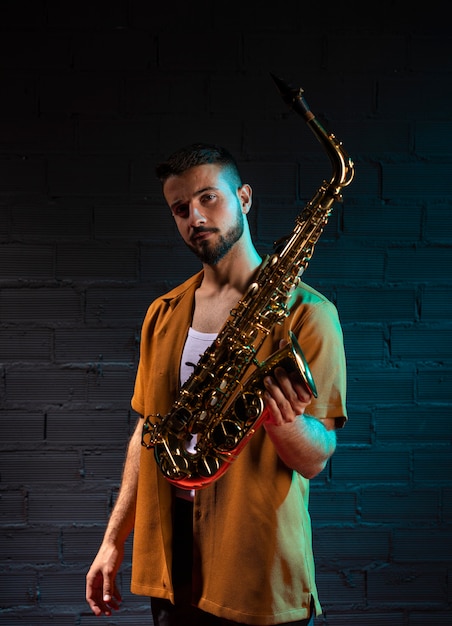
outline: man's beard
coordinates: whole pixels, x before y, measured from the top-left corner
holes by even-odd
[[[212,246],[209,240],[201,241],[200,247],[196,247],[191,244],[187,244],[188,246],[204,264],[214,266],[226,255],[241,237],[244,231],[244,214],[238,209],[236,220],[233,225],[224,236],[221,236],[216,244]],[[195,234],[201,232],[217,232],[219,230],[200,227],[195,230]]]

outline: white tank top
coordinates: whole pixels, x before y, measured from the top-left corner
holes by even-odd
[[[197,331],[190,327],[188,333],[187,339],[183,350],[180,367],[180,384],[183,385],[192,373],[200,358],[205,351],[217,337],[217,333],[204,333]]]
[[[205,333],[197,331],[190,327],[184,348],[182,354],[180,368],[180,384],[182,386],[193,372],[201,356],[217,337],[217,333]],[[194,496],[194,490],[184,490],[176,488],[176,495],[184,499],[193,500]],[[194,435],[187,449],[189,452],[193,452],[196,441],[196,435]]]

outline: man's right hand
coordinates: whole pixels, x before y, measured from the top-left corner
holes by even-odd
[[[118,610],[122,599],[120,592],[116,585],[116,574],[122,561],[124,552],[124,546],[120,549],[111,544],[103,544],[100,549],[89,570],[86,576],[86,600],[94,614],[97,616],[103,615],[110,616],[113,610]]]

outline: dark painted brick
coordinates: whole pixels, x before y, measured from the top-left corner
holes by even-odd
[[[57,362],[80,362],[87,363],[94,362],[102,369],[102,362],[114,361],[126,364],[135,362],[137,356],[136,349],[135,333],[134,329],[107,329],[103,328],[89,329],[63,329],[55,331],[55,358]],[[85,346],[91,346],[88,350]]]
[[[5,449],[11,446],[13,449],[18,447],[20,441],[25,444],[31,442],[39,442],[44,439],[45,431],[45,416],[42,412],[34,410],[26,411],[2,409],[0,416],[2,443]]]
[[[244,132],[246,140],[244,150],[251,159],[260,160],[275,160],[276,155],[281,162],[289,157],[297,161],[302,160],[302,174],[305,161],[311,158],[322,156],[321,150],[310,130],[306,129],[302,119],[290,116],[286,119],[270,119],[255,117],[246,121]],[[267,84],[258,84],[263,96],[268,95]],[[326,172],[329,168],[327,161],[324,165]],[[279,98],[276,103],[281,107]],[[260,189],[256,187],[256,193]]]
[[[158,126],[160,116],[155,114],[169,110],[170,94],[174,85],[170,77],[160,76],[158,81],[150,79],[149,74],[137,77],[131,76],[127,76],[124,82],[124,111],[127,116],[145,116],[153,126]],[[198,91],[197,104],[204,102]],[[198,79],[200,86],[202,85],[202,79]],[[200,110],[194,107],[194,110]]]
[[[404,567],[390,566],[368,571],[368,599],[370,603],[382,602],[383,598],[386,603],[409,604],[415,604],[422,605],[425,601],[425,589],[429,589],[429,603],[445,603],[447,599],[444,589],[446,576],[444,572],[435,568],[429,571],[422,567]]]
[[[427,247],[414,250],[388,250],[388,256],[386,276],[388,281],[414,280],[418,282],[423,281],[450,281],[450,272],[449,268],[450,256],[450,250],[445,248],[433,247]]]
[[[150,120],[143,124],[143,120],[81,120],[77,130],[79,147],[84,152],[106,152],[110,155],[114,153],[139,154],[152,152],[158,138],[158,126]]]
[[[161,202],[157,204],[152,202],[140,206],[127,204],[117,207],[111,206],[95,208],[95,231],[96,239],[120,239],[124,241],[130,239],[137,241],[165,241],[170,240],[179,242],[179,235],[173,218],[168,207]]]
[[[363,522],[384,522],[400,524],[408,524],[417,521],[426,521],[439,518],[440,491],[415,490],[409,491],[407,489],[401,490],[385,488],[387,489],[365,489],[360,498],[361,515]],[[384,508],[381,503],[385,502]]]
[[[383,330],[380,328],[359,328],[346,326],[344,325],[343,329],[346,354],[347,360],[354,359],[369,361],[382,361],[387,356]]]
[[[452,387],[452,370],[450,366],[446,367],[440,367],[429,370],[429,369],[419,372],[417,379],[418,391],[418,399],[422,402],[450,402],[451,395],[450,391]]]
[[[102,70],[106,71],[115,70],[125,70],[144,71],[150,66],[155,66],[157,62],[157,52],[155,44],[151,36],[147,32],[136,30],[120,29],[116,28],[107,32],[96,31],[92,32],[81,31],[73,36],[73,63],[76,70],[85,71]]]
[[[3,526],[13,525],[15,526],[25,524],[27,521],[27,513],[26,509],[27,497],[27,492],[23,489],[15,489],[11,491],[0,491],[0,500],[1,504],[0,509],[0,524]]]
[[[301,162],[299,166],[299,175],[298,196],[305,202],[312,200],[325,179],[330,179],[333,172],[330,165],[323,160],[321,151],[306,160]],[[360,181],[362,184],[365,173],[361,170],[362,179],[356,181],[352,188],[343,193],[345,200],[351,200],[360,195]],[[341,204],[339,201],[332,205],[333,212],[339,212]],[[367,179],[367,195],[372,181]],[[367,174],[371,175],[371,170],[367,170]],[[346,205],[343,205],[343,211],[346,211]]]
[[[338,527],[333,529],[329,528],[317,528],[314,539],[314,550],[320,560],[328,560],[334,553],[334,559],[342,563],[352,564],[356,567],[358,562],[367,565],[379,561],[386,562],[390,549],[390,534],[388,530],[382,529],[370,529]]]
[[[450,557],[446,546],[450,548],[451,532],[447,529],[394,529],[394,560],[399,563],[408,562],[412,562],[443,563],[447,568],[450,563]],[[437,565],[437,569],[441,574],[442,569],[440,565]],[[446,571],[443,570],[443,577]]]
[[[46,33],[45,37],[41,31],[32,32],[28,29],[21,31],[17,30],[3,33],[0,42],[0,54],[3,60],[2,64],[3,68],[22,70],[39,69],[44,70],[69,68],[71,59],[70,54],[70,40],[62,33]]]
[[[373,199],[381,199],[381,174],[380,167],[377,163],[371,162],[362,162],[356,159],[354,169],[356,173],[351,186],[345,189],[343,193],[345,203],[349,200],[358,200],[366,206],[366,201],[370,202],[371,211],[374,203]],[[344,204],[344,211],[347,211],[347,204]]]
[[[192,113],[186,113],[187,109],[191,111],[194,105],[192,100],[200,97],[199,89],[190,85],[186,89],[191,101],[185,104],[186,100],[181,101],[179,89],[172,90],[171,94],[174,101],[171,104],[171,109],[176,109],[175,114],[179,119],[182,127],[174,125],[170,119],[162,114],[159,120],[160,134],[159,146],[161,158],[166,158],[170,153],[184,145],[199,142],[220,143],[233,152],[239,159],[242,142],[242,135],[240,127],[230,119],[224,119],[206,118],[207,113],[203,113],[206,105],[203,99],[203,108],[199,107]],[[184,90],[187,83],[183,82],[180,89]],[[239,161],[239,167],[243,171],[243,166]]]
[[[452,329],[438,326],[431,327],[418,326],[409,328],[395,327],[391,329],[390,350],[393,358],[406,361],[414,359],[424,361],[429,360],[442,361],[450,357],[452,353]]]
[[[84,594],[79,591],[84,589],[86,572],[84,571],[69,571],[64,568],[59,571],[49,571],[45,570],[40,573],[39,583],[40,597],[40,603],[49,605],[58,604],[68,604],[78,608],[79,610],[85,608],[84,601]]]
[[[41,193],[45,191],[45,164],[43,160],[39,158],[29,158],[23,156],[15,158],[0,158],[0,193],[18,193],[25,189],[30,193]]]
[[[348,411],[348,420],[344,428],[337,432],[338,444],[370,444],[371,442],[372,431],[371,420],[371,413],[369,412],[360,411],[350,408]]]
[[[405,626],[405,617],[402,611],[397,612],[389,609],[387,613],[376,612],[370,613],[368,608],[365,612],[357,612],[352,610],[348,610],[342,615],[337,610],[329,611],[324,607],[325,624],[333,626]],[[375,608],[369,609],[375,611]],[[435,620],[437,615],[435,612]]]
[[[51,409],[46,413],[46,440],[50,443],[63,443],[67,445],[82,444],[92,446],[126,444],[128,440],[136,419],[130,420],[128,411],[114,411],[110,409],[105,410],[92,408],[81,411],[70,411]]]
[[[329,492],[312,489],[310,497],[310,511],[312,520],[314,525],[321,525],[329,522],[334,524],[343,523],[353,523],[356,519],[356,494],[352,492],[347,492],[338,490]]]
[[[406,121],[397,121],[389,119],[383,119],[374,118],[362,120],[357,124],[355,119],[338,120],[334,122],[334,133],[338,138],[343,140],[344,147],[353,160],[357,160],[356,169],[356,175],[359,179],[362,165],[357,158],[363,154],[371,154],[375,159],[379,158],[383,159],[396,153],[405,153],[411,149],[412,141],[412,124]],[[381,211],[386,215],[385,205],[376,203],[363,206],[361,202],[354,211],[361,210],[360,217],[365,218],[374,214],[374,220]],[[351,187],[344,191],[344,196],[353,193],[354,180]],[[397,229],[397,225],[393,221],[385,224],[391,228]],[[375,236],[382,236],[381,231],[374,231]],[[353,224],[354,228],[359,228],[359,223]]]
[[[12,329],[10,330],[0,330],[0,357],[2,361],[19,359],[28,361],[33,360],[45,360],[50,361],[51,357],[52,339],[52,335],[50,331],[42,330],[20,330]]]
[[[36,482],[47,481],[54,481],[58,482],[69,481],[80,481],[81,468],[80,461],[78,454],[72,451],[62,452],[55,451],[39,452],[29,451],[25,454],[19,455],[9,452],[4,452],[0,462],[2,478],[5,482],[14,483],[19,483],[29,485]]]
[[[124,450],[117,451],[119,452],[89,453],[85,453],[84,458],[85,476],[88,481],[110,480],[119,481],[121,477],[124,463]],[[152,450],[148,453],[152,454]]]
[[[31,369],[27,367],[9,371],[6,376],[6,400],[10,408],[20,408],[16,405],[28,405],[34,409],[40,404],[49,405],[53,404],[60,405],[65,403],[80,402],[86,401],[88,381],[86,371],[72,369],[56,370]]]
[[[133,622],[133,626],[152,626],[149,604],[146,600],[142,598],[142,604],[134,610],[131,608],[127,608],[126,604],[123,605],[119,613],[114,615],[114,621],[109,623],[113,626],[129,626]],[[82,626],[97,626],[99,621],[100,620],[93,615],[89,615],[85,610],[81,615],[79,624]]]
[[[357,568],[348,568],[339,572],[324,571],[320,568],[316,576],[319,593],[322,604],[329,603],[334,603],[335,607],[339,606],[346,607],[360,605],[362,606],[365,601],[366,592],[365,587],[365,579],[363,573]],[[316,537],[314,537],[314,550],[316,550]],[[331,552],[329,558],[331,562]],[[336,616],[336,610],[333,614]]]
[[[223,36],[217,33],[205,32],[203,39],[203,47],[192,46],[192,34],[185,29],[177,34],[178,45],[174,46],[174,32],[163,33],[159,38],[159,67],[166,72],[171,71],[178,71],[187,66],[195,66],[202,72],[217,71],[224,69],[238,69],[241,56],[241,39],[237,33],[233,31]],[[230,106],[236,105],[237,92],[231,95]],[[205,54],[205,50],[210,48],[216,51],[216,55]],[[181,58],[180,48],[184,48],[184,54]]]
[[[411,42],[411,66],[414,71],[428,71],[435,63],[435,71],[440,72],[450,72],[452,69],[452,65],[450,57],[450,48],[446,39],[436,36],[425,36],[422,34],[413,38]]]
[[[315,32],[303,37],[296,37],[295,40],[287,36],[287,30],[296,25],[292,22],[287,24],[283,30],[270,25],[270,31],[252,34],[244,40],[244,58],[248,67],[259,69],[274,67],[283,67],[285,73],[298,69],[296,59],[303,58],[303,67],[306,72],[317,71],[321,69],[323,56],[324,41],[320,33]],[[280,16],[276,19],[280,20],[284,19],[283,11]],[[295,60],[291,57],[295,53]]]
[[[5,564],[29,564],[31,561],[37,564],[47,564],[59,561],[59,533],[58,529],[37,529],[30,528],[24,529],[12,528],[2,530],[0,534],[2,558]]]
[[[355,246],[351,249],[338,245],[326,247],[321,239],[316,248],[306,274],[306,282],[322,280],[339,282],[346,281],[351,279],[355,281],[377,281],[383,279],[385,261],[383,252],[376,249],[362,248],[359,246]]]
[[[340,50],[341,54],[329,54],[328,69],[333,72],[342,72],[345,57],[347,61],[347,65],[352,72],[363,72],[385,71],[396,72],[404,69],[406,62],[407,49],[405,37],[394,34],[368,33],[364,35],[354,34],[344,39],[342,32],[328,35],[328,43],[331,50]],[[360,54],[355,54],[358,49]]]
[[[441,121],[419,121],[415,127],[415,146],[416,154],[424,157],[452,155],[452,147],[451,143],[452,131],[452,123],[448,121],[443,120]]]
[[[19,73],[11,70],[10,72],[2,72],[2,86],[4,93],[8,93],[8,98],[4,98],[0,99],[0,113],[2,117],[31,116],[37,115],[38,106],[37,87],[37,79],[34,73],[30,72],[24,73]],[[4,185],[6,181],[2,181]]]
[[[38,595],[37,582],[37,576],[35,572],[29,571],[17,573],[16,572],[0,573],[0,607],[6,608],[18,605],[32,606],[36,604]]]
[[[250,4],[240,4],[243,9],[242,14],[243,19],[248,20],[255,20],[256,27],[255,31],[258,33],[262,31],[269,36],[268,43],[270,49],[274,49],[277,54],[277,45],[283,45],[282,40],[277,35],[280,31],[290,33],[289,40],[293,41],[293,34],[297,33],[303,25],[305,19],[310,19],[311,15],[308,8],[304,11],[304,7],[299,7],[294,5],[290,12],[275,12],[270,5],[263,5],[261,10],[256,13],[255,8]],[[236,13],[233,11],[225,12],[216,4],[211,14],[212,25],[217,30],[226,32],[235,25]],[[292,43],[299,45],[301,44],[297,41]],[[280,64],[276,62],[276,67]],[[230,6],[234,6],[233,2]]]
[[[295,164],[287,162],[274,162],[270,163],[254,162],[248,163],[242,168],[245,172],[246,179],[255,190],[259,197],[265,197],[269,203],[269,199],[276,199],[280,202],[289,201],[295,202],[297,194],[298,169]]]
[[[355,321],[384,323],[392,320],[405,321],[411,321],[415,319],[416,309],[416,293],[413,287],[406,287],[400,286],[392,288],[386,288],[380,285],[376,286],[367,285],[364,287],[360,286],[351,288],[343,285],[337,292],[337,305],[340,310],[340,315],[342,322]]]
[[[99,364],[93,364],[94,375],[89,377],[88,386],[88,400],[95,403],[97,407],[116,405],[128,410],[130,406],[130,400],[132,396],[135,376],[136,368],[125,365],[119,367]]]
[[[415,451],[413,455],[413,478],[419,484],[426,482],[430,482],[437,485],[442,484],[446,486],[450,485],[452,473],[452,456],[447,448],[443,450],[439,447],[437,450],[428,452]],[[450,438],[447,442],[448,447],[450,444]]]
[[[103,523],[89,526],[77,525],[64,527],[62,531],[62,554],[64,563],[85,563],[88,565],[92,562],[93,556],[96,553],[104,535],[105,525],[104,520]],[[133,536],[132,534],[127,541],[125,547],[125,554],[122,567],[130,565],[131,561],[132,542]],[[100,501],[103,495],[99,494],[96,496]],[[89,499],[85,502],[89,507]]]
[[[410,457],[409,453],[406,449],[398,450],[396,455],[393,451],[385,450],[376,450],[372,448],[366,449],[352,449],[347,451],[341,446],[336,452],[332,461],[332,476],[334,481],[339,481],[358,482],[367,481],[374,484],[382,481],[401,484],[407,484],[410,477]]]
[[[82,241],[90,238],[92,229],[92,209],[80,206],[68,207],[61,203],[51,203],[57,206],[41,206],[29,200],[25,206],[14,207],[13,212],[12,225],[10,231],[11,236],[20,240],[48,242],[60,241]]]
[[[114,280],[135,280],[137,271],[137,249],[132,245],[122,244],[118,246],[100,242],[77,245],[72,243],[57,246],[56,274],[58,278],[82,278]]]
[[[375,414],[375,423],[374,427],[377,440],[385,442],[397,442],[404,441],[408,444],[412,442],[419,443],[443,443],[444,435],[450,422],[450,407],[433,405],[415,406],[405,405],[396,405],[382,409],[376,409]]]
[[[54,158],[49,159],[48,172],[49,190],[52,195],[72,195],[127,194],[129,190],[129,165],[127,159],[118,157],[114,158],[110,156],[84,156],[86,157]]]
[[[180,282],[181,275],[187,278],[201,269],[201,265],[198,259],[184,247],[178,246],[174,243],[166,246],[161,245],[152,247],[147,245],[143,246],[141,252],[141,272],[142,278],[146,281],[154,280],[160,282],[166,281],[167,283]]]
[[[8,615],[8,626],[74,626],[74,615],[69,615],[65,614],[65,607],[60,611],[53,606],[45,607],[37,610],[35,606],[31,609],[23,610],[22,606],[20,610],[15,610],[13,615]]]
[[[373,242],[377,239],[391,241],[417,241],[421,239],[422,207],[410,205],[397,206],[395,203],[369,207],[363,210],[362,203],[348,203],[343,213],[344,217],[344,233],[352,237],[366,238]]]
[[[304,206],[301,202],[296,203],[266,198],[263,198],[259,203],[256,216],[257,226],[257,236],[259,240],[266,240],[272,245],[281,238],[291,234],[295,227],[297,222],[297,218],[301,218]],[[339,212],[333,212],[326,225],[322,234],[322,241],[337,239]],[[306,231],[304,235],[306,238]]]
[[[109,515],[108,504],[97,495],[82,493],[74,493],[68,494],[54,490],[50,495],[48,491],[32,489],[28,497],[28,520],[30,524],[50,524],[53,526],[70,525],[74,525],[86,523],[107,523]]]
[[[82,311],[80,295],[73,289],[56,285],[55,287],[27,288],[4,289],[0,291],[0,314],[2,322],[12,323],[19,321],[19,323],[30,322],[34,324],[49,324],[53,321],[57,324],[80,322]]]
[[[120,109],[119,78],[111,73],[79,72],[74,72],[70,74],[62,73],[47,73],[39,78],[39,95],[40,111],[45,115],[68,115],[72,114],[87,115],[97,114],[106,115],[117,115]],[[53,168],[53,176],[64,173],[68,179],[69,175],[68,170],[69,164],[66,163],[65,167]],[[55,179],[55,188],[61,188],[61,184]],[[112,185],[116,188],[114,177],[111,178]]]
[[[137,155],[133,160],[131,167],[131,190],[133,194],[143,195],[149,198],[150,205],[149,206],[148,215],[151,216],[154,204],[160,205],[158,209],[159,213],[165,205],[162,195],[162,190],[160,182],[156,179],[155,172],[156,162],[161,159],[140,158]]]
[[[421,626],[425,625],[426,619],[427,611],[423,611],[422,608],[418,611],[414,610],[410,612],[410,626]],[[443,611],[435,611],[435,622],[437,626],[450,626],[450,612],[446,609]]]
[[[397,403],[406,403],[413,402],[414,398],[414,381],[415,373],[408,368],[402,367],[396,367],[384,369],[370,369],[358,366],[358,364],[352,361],[348,367],[348,400],[349,404],[373,405],[374,404],[381,405]]]
[[[46,14],[43,2],[32,0],[6,0],[0,4],[0,17],[1,23],[17,27],[27,27],[38,28],[45,25]]]
[[[126,11],[127,7],[125,2],[116,0],[109,2],[102,0],[93,3],[88,0],[82,0],[75,2],[69,2],[64,6],[57,0],[46,0],[47,18],[47,22],[50,27],[62,29],[71,28],[79,28],[88,30],[92,28],[124,28],[127,24],[127,15]]]
[[[430,203],[425,217],[424,230],[424,238],[429,242],[451,243],[452,235],[452,225],[448,218],[451,212],[450,200],[446,202]]]
[[[443,520],[446,522],[450,522],[452,519],[452,488],[445,488],[442,490],[443,496],[442,506]]]
[[[48,245],[35,245],[7,244],[0,247],[0,262],[2,269],[2,278],[19,279],[25,279],[36,278],[49,279],[54,277],[54,250],[52,246]]]
[[[452,85],[446,81],[438,81],[438,77],[431,74],[424,74],[421,81],[412,74],[406,74],[395,77],[388,75],[380,77],[378,81],[378,113],[384,118],[388,117],[392,119],[413,120],[417,122],[425,120],[448,120],[448,112],[452,94]],[[433,170],[433,164],[427,164],[427,168]],[[409,180],[414,183],[414,176],[410,175]],[[402,166],[403,171],[407,173],[406,167]],[[410,191],[409,184],[405,190]],[[423,181],[427,182],[424,176]],[[421,181],[418,181],[418,188]]]
[[[148,307],[152,300],[167,290],[163,286],[159,288],[157,280],[139,286],[120,285],[116,287],[91,287],[87,294],[86,301],[86,320],[88,324],[105,325],[113,323],[121,325],[125,324],[136,324],[137,335]]]
[[[73,122],[65,120],[22,119],[20,126],[11,123],[11,120],[5,121],[0,120],[0,149],[18,155],[25,152],[29,154],[39,154],[57,151],[68,151],[74,148],[74,131]]]
[[[441,165],[428,163],[394,163],[392,164],[383,164],[382,169],[382,193],[384,200],[393,200],[399,198],[413,197],[418,199],[421,198],[441,197],[446,198],[450,197],[452,190],[452,183],[447,173],[450,171],[451,163],[442,163]]]

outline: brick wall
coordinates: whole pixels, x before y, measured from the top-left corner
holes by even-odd
[[[328,468],[313,481],[311,505],[323,617],[316,622],[333,626],[414,626],[451,623],[450,532],[451,528],[452,306],[450,268],[452,187],[451,48],[445,1],[423,5],[385,0],[373,6],[360,2],[336,3],[228,4],[207,1],[156,7],[142,0],[93,1],[3,0],[0,4],[0,326],[1,512],[0,617],[5,626],[28,625],[89,626],[98,622],[84,603],[84,576],[98,546],[119,485],[125,447],[136,417],[129,407],[136,365],[141,321],[149,301],[196,270],[198,264],[181,246],[153,175],[153,164],[174,148],[194,140],[221,142],[236,154],[256,195],[251,222],[258,249],[268,251],[273,241],[292,229],[293,219],[330,171],[329,161],[301,119],[287,110],[269,77],[270,70],[303,87],[314,113],[341,139],[356,163],[356,179],[335,209],[304,278],[338,304],[347,350],[349,423],[339,436],[339,447]],[[103,624],[150,624],[148,600],[129,594],[130,541],[120,579],[125,599],[122,611]]]

